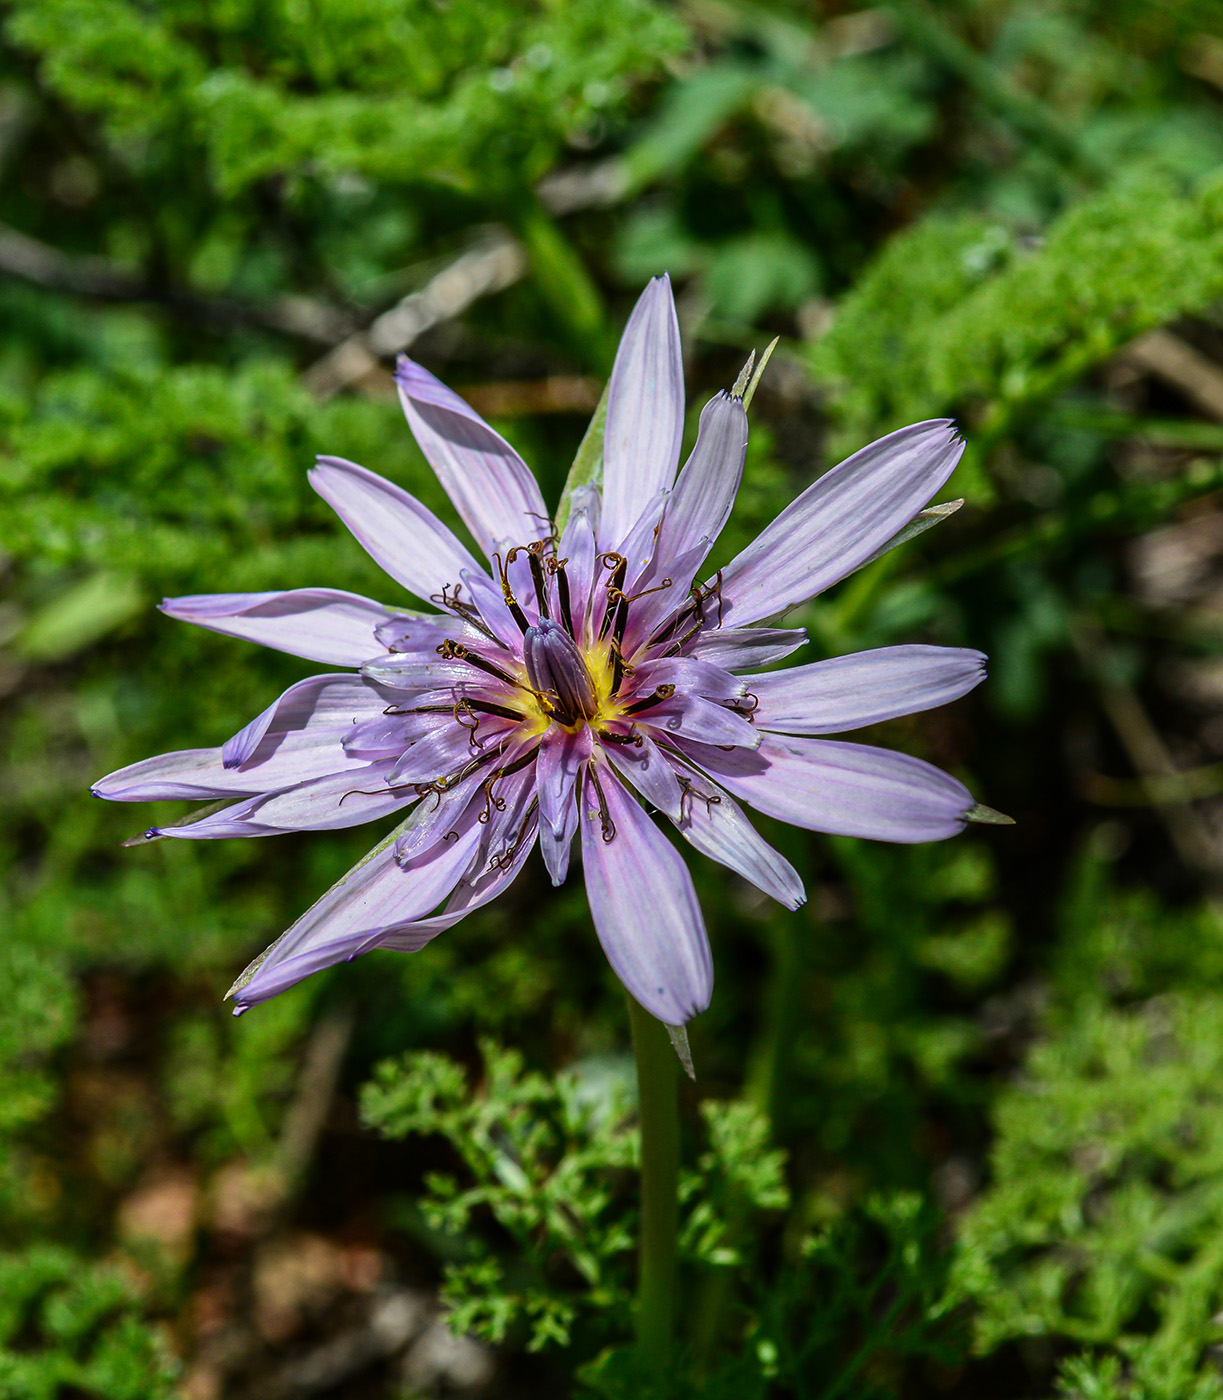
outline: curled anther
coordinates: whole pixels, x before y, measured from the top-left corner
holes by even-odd
[[[538,797],[534,797],[528,807],[519,830],[514,834],[508,847],[490,857],[488,867],[489,871],[505,869],[509,866],[522,848],[527,839],[532,817],[538,808]]]
[[[674,580],[669,577],[665,577],[656,585],[629,596],[624,597],[625,603],[633,603],[651,594],[671,588]]]
[[[462,644],[450,639],[446,639],[436,647],[436,653],[445,659],[453,659],[466,660],[469,655],[468,649]]]
[[[692,779],[681,775],[677,779],[682,789],[680,803],[680,822],[691,818],[691,804],[695,799],[705,803],[707,814],[711,812],[712,806],[721,804],[721,795],[714,793],[707,793],[700,790],[695,787]],[[689,803],[687,813],[684,805]]]
[[[483,740],[477,739],[481,721],[479,716],[475,714],[470,703],[464,699],[459,699],[453,707],[453,715],[455,722],[468,731],[468,741],[469,747],[474,753],[483,747]]]

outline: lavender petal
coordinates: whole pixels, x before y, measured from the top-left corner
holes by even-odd
[[[761,745],[761,733],[749,720],[718,703],[698,695],[677,694],[635,718],[657,738],[669,740],[682,738],[705,744],[754,750]]]
[[[668,276],[653,278],[637,303],[620,343],[610,381],[603,449],[603,505],[598,537],[603,550],[618,548],[651,499],[673,482],[682,438],[684,402],[683,374],[678,323]]]
[[[385,650],[374,630],[393,616],[390,609],[355,594],[323,587],[273,592],[203,595],[164,599],[159,605],[160,610],[170,616],[225,635],[250,640],[267,647],[326,664],[356,666]]]
[[[399,357],[395,374],[401,402],[413,435],[468,528],[489,557],[495,552],[544,537],[549,531],[549,517],[535,477],[517,452],[460,397],[406,356]]]
[[[479,566],[472,555],[440,520],[410,494],[369,470],[336,457],[320,457],[309,475],[312,487],[330,504],[359,543],[387,574],[424,601],[459,581],[463,569],[478,570]]]
[[[959,781],[930,764],[905,754],[852,742],[764,734],[759,750],[727,753],[707,745],[679,742],[684,753],[736,796],[762,812],[809,830],[902,843],[912,843],[944,839],[961,831],[975,800]]]
[[[744,625],[779,614],[825,589],[861,565],[919,511],[951,475],[964,448],[950,420],[933,420],[905,427],[865,447],[823,475],[784,510],[723,572],[721,583],[721,620],[728,625]]]
[[[586,776],[580,800],[583,863],[588,897],[597,935],[612,967],[631,995],[652,1015],[667,1025],[682,1025],[708,1006],[713,986],[712,960],[701,913],[689,872],[682,858],[605,763],[598,763],[597,771],[612,828],[604,828],[592,777]],[[611,840],[604,838],[614,828]]]
[[[485,752],[479,747],[473,748],[471,730],[448,716],[443,724],[418,738],[399,757],[389,776],[391,784],[426,783],[457,770]],[[509,722],[493,717],[481,717],[480,736],[491,752],[498,734],[508,729]]]
[[[223,745],[223,758],[226,768],[253,767],[263,763],[272,757],[319,746],[339,746],[353,726],[374,718],[385,708],[385,699],[361,677],[346,674],[309,677],[288,688],[281,696]],[[336,772],[344,765],[342,751],[336,754]]]
[[[796,909],[807,901],[802,880],[792,865],[760,836],[741,808],[729,794],[696,769],[678,759],[673,759],[678,773],[686,778],[689,784],[682,819],[676,822],[682,836],[701,853],[729,868],[789,909]]]
[[[669,572],[665,564],[707,540],[706,555],[718,538],[730,514],[741,481],[748,438],[748,422],[742,401],[724,392],[714,396],[702,411],[696,444],[677,479],[659,536],[657,552],[664,573]],[[698,557],[692,567],[698,567],[704,556]]]
[[[573,733],[553,725],[545,733],[540,743],[536,765],[536,783],[542,829],[558,835],[567,828],[571,837],[574,829],[570,816],[575,809],[574,790],[581,767],[590,757],[592,746],[591,730],[585,725]]]
[[[743,677],[749,691],[759,699],[752,718],[759,727],[794,734],[838,733],[940,706],[965,695],[985,678],[986,657],[976,650],[918,645],[903,645],[837,657],[779,672]]]
[[[680,820],[684,805],[684,790],[677,776],[674,765],[648,735],[640,733],[640,745],[602,744],[603,752],[618,774],[650,804],[676,822]]]
[[[338,829],[363,823],[397,811],[417,799],[414,791],[393,790],[386,784],[391,765],[386,761],[356,766],[345,772],[335,773],[247,799],[190,825],[154,829],[161,834],[184,839],[217,839],[278,834],[291,831]]]
[[[480,836],[474,821],[453,842],[440,842],[406,868],[399,866],[393,855],[394,832],[385,839],[308,910],[238,980],[230,994],[241,1009],[266,1000],[313,973],[376,947],[383,939],[433,909],[455,888]]]
[[[685,646],[683,654],[716,664],[732,672],[772,664],[791,654],[809,640],[805,629],[784,629],[769,627],[735,627],[705,630]]]

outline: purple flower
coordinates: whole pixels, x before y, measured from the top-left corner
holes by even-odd
[[[490,564],[484,566],[438,518],[402,489],[348,461],[320,457],[310,481],[390,578],[435,609],[411,612],[331,589],[177,598],[161,604],[171,616],[349,671],[310,677],[294,685],[221,748],[184,750],[138,762],[99,781],[94,794],[121,801],[201,798],[213,804],[195,817],[147,835],[202,839],[339,828],[406,811],[406,819],[249,967],[232,991],[239,1010],[273,996],[313,972],[378,947],[414,951],[507,888],[537,840],[554,885],[563,882],[577,834],[595,929],[609,961],[631,994],[660,1021],[679,1026],[709,1005],[714,974],[704,924],[686,863],[646,811],[653,807],[691,844],[793,910],[806,898],[798,873],[758,835],[739,803],[811,830],[900,842],[942,839],[960,831],[976,805],[962,783],[912,756],[824,737],[952,701],[983,679],[985,658],[974,650],[902,645],[762,674],[807,640],[804,631],[761,625],[832,585],[885,548],[949,478],[963,449],[947,419],[909,425],[866,447],[818,479],[727,567],[710,576],[702,567],[730,512],[742,476],[748,429],[742,399],[721,392],[704,407],[694,451],[677,475],[684,411],[679,333],[668,279],[656,279],[640,298],[619,348],[607,399],[602,485],[577,488],[559,539],[532,473],[515,451],[455,394],[405,357],[395,375],[411,430]]]

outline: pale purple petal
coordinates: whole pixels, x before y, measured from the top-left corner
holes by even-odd
[[[553,724],[541,738],[535,772],[542,828],[558,834],[570,825],[570,814],[575,809],[574,790],[579,771],[591,754],[592,738],[590,728],[584,725],[574,733]]]
[[[670,572],[666,563],[693,549],[706,540],[705,555],[718,538],[729,516],[739,488],[744,465],[748,435],[747,417],[741,400],[723,392],[715,396],[702,411],[696,443],[674,486],[658,541],[658,555],[663,573]],[[695,558],[692,568],[699,567],[704,555]]]
[[[385,761],[360,766],[251,798],[231,806],[190,825],[152,829],[162,835],[184,839],[214,839],[279,834],[291,831],[340,829],[366,822],[397,811],[418,798],[414,790],[392,789],[386,784],[391,764]]]
[[[737,797],[769,815],[806,829],[901,843],[912,843],[943,839],[961,831],[975,800],[961,782],[931,765],[908,755],[857,743],[764,734],[759,750],[727,753],[715,748],[681,741],[679,747]]]
[[[985,678],[986,657],[976,650],[918,645],[904,645],[836,657],[783,671],[742,677],[759,702],[752,719],[761,728],[795,734],[837,733],[943,705],[965,695]]]
[[[784,629],[769,627],[737,627],[722,629],[706,629],[684,647],[684,654],[711,662],[733,672],[768,665],[785,658],[808,641],[806,629]]]
[[[499,583],[495,583],[481,572],[465,571],[461,578],[466,592],[479,609],[482,619],[503,647],[515,653],[521,653],[523,632],[514,620]],[[537,615],[533,597],[523,600],[516,599],[529,621],[534,621]]]
[[[386,655],[362,668],[362,676],[391,691],[411,691],[424,688],[452,690],[458,696],[465,687],[478,686],[482,688],[496,681],[460,658],[443,658],[432,650],[420,652],[409,652]]]
[[[452,614],[413,613],[401,611],[377,627],[375,634],[383,649],[391,652],[422,651],[432,650],[448,639],[470,644],[485,640],[483,633]]]
[[[342,743],[352,727],[373,719],[385,709],[386,699],[369,683],[358,676],[345,674],[310,677],[295,684],[222,746],[225,767],[251,767],[264,763],[273,756]],[[342,754],[337,754],[334,772],[345,766]]]
[[[630,529],[617,550],[626,560],[626,587],[629,592],[636,591],[638,583],[650,570],[654,560],[658,529],[669,497],[669,491],[661,491],[647,502],[640,516]]]
[[[640,733],[639,744],[603,744],[603,751],[614,768],[646,801],[675,821],[679,821],[685,803],[684,791],[671,761],[647,734]]]
[[[487,820],[481,825],[491,829],[504,818],[506,809],[492,800],[488,787],[489,781],[495,781],[495,796],[502,801],[506,792],[515,792],[522,775],[516,774],[507,779],[496,779],[497,769],[509,766],[538,744],[537,735],[508,742],[496,759],[455,780],[441,791],[428,794],[417,809],[405,822],[396,843],[396,855],[401,861],[411,859],[466,820],[474,813],[485,813]],[[527,778],[532,777],[531,769],[526,769]]]
[[[221,747],[169,752],[142,760],[115,771],[94,783],[90,789],[94,796],[116,801],[198,800],[251,796],[268,790],[260,773],[245,774],[225,767]]]
[[[323,663],[356,666],[385,650],[374,630],[394,615],[389,608],[355,594],[333,589],[311,588],[276,592],[200,595],[164,599],[158,606],[165,614],[229,636],[250,640],[270,648]]]
[[[720,704],[697,695],[678,694],[633,718],[644,727],[649,727],[656,736],[668,739],[683,738],[706,744],[754,749],[760,746],[761,734],[749,720]]]
[[[913,424],[872,443],[824,474],[795,500],[721,573],[721,619],[727,625],[745,625],[777,614],[814,596],[857,568],[911,519],[949,478],[964,450],[950,419]]]
[[[553,828],[540,821],[538,835],[541,855],[553,886],[558,887],[564,883],[569,867],[572,841],[578,826],[578,806],[573,802],[566,810],[560,826]]]
[[[678,324],[669,280],[665,275],[652,280],[637,303],[620,343],[610,382],[603,449],[603,505],[599,539],[603,549],[617,549],[656,493],[672,486],[682,438],[684,410],[683,372]]]
[[[479,786],[488,777],[484,772],[475,772],[441,791],[428,794],[405,821],[396,842],[395,854],[400,863],[409,862],[470,820],[474,820],[477,810],[472,803]],[[447,775],[437,774],[438,779]]]
[[[494,552],[542,538],[550,532],[549,517],[535,477],[516,451],[477,415],[468,404],[420,366],[403,355],[398,360],[395,376],[403,407],[415,439],[474,537],[490,557]]]
[[[565,528],[558,550],[559,558],[566,560],[566,577],[569,589],[571,613],[576,636],[579,640],[583,637],[596,570],[596,535],[593,520],[597,522],[597,511],[593,516],[588,508],[575,504]]]
[[[632,996],[652,1015],[667,1025],[682,1025],[708,1006],[713,986],[712,959],[695,890],[684,860],[603,762],[596,767],[611,825],[604,826],[591,773],[585,775],[580,799],[583,863],[589,904],[597,935],[611,966]]]
[[[410,745],[438,730],[454,724],[453,708],[438,713],[410,711],[406,713],[380,713],[375,717],[353,726],[343,737],[342,742],[345,752],[354,758],[366,761],[397,757]]]
[[[760,836],[743,811],[729,794],[696,769],[675,758],[677,769],[689,781],[681,821],[676,823],[681,835],[701,853],[726,866],[790,909],[796,909],[807,901],[802,881],[792,865]]]
[[[634,585],[624,643],[624,655],[633,655],[656,636],[666,637],[668,628],[691,603],[691,584],[695,574],[708,553],[707,543],[703,541],[663,566],[662,558],[656,558]],[[678,641],[684,635],[682,627],[670,634]]]
[[[268,999],[311,974],[377,946],[381,940],[435,908],[455,888],[478,843],[481,831],[473,820],[453,841],[440,841],[405,868],[393,858],[393,832],[322,897],[245,972],[232,994],[240,1010]]]
[[[440,593],[445,586],[457,584],[464,569],[478,570],[479,564],[455,536],[434,514],[408,493],[369,470],[340,458],[321,456],[309,474],[311,485],[333,508],[366,552],[393,578],[418,597],[427,600]]]
[[[743,678],[733,675],[723,667],[712,662],[685,656],[675,656],[642,662],[633,672],[633,689],[636,696],[641,697],[649,694],[659,685],[672,684],[679,693],[700,695],[704,698],[721,701],[732,701],[744,697],[748,689]]]
[[[531,811],[527,815],[521,828],[512,833],[513,839],[503,859],[491,866],[478,856],[479,866],[467,872],[441,914],[418,920],[387,937],[382,946],[405,952],[416,952],[435,937],[502,894],[518,874],[534,846],[537,834],[537,812]]]
[[[447,722],[418,738],[398,759],[388,779],[392,783],[424,783],[458,770],[471,761],[494,751],[498,740],[511,727],[509,722],[495,717],[481,716],[479,732],[474,736],[467,726],[459,724],[452,717],[446,717]]]

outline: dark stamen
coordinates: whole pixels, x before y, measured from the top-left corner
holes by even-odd
[[[526,549],[540,617],[551,618],[547,595],[541,556],[546,543],[545,541],[536,541]]]
[[[642,748],[643,741],[642,736],[631,726],[628,734],[623,735],[615,734],[606,728],[600,728],[598,732],[601,738],[606,742],[623,745],[631,745]]]
[[[508,849],[490,858],[488,867],[490,871],[503,869],[508,867],[521,849],[523,844],[526,839],[530,824],[530,819],[538,807],[538,798],[534,797],[529,805],[523,819],[523,824],[515,835],[512,843]]]
[[[678,774],[677,779],[682,789],[680,805],[680,821],[685,820],[685,803],[690,803],[694,800],[699,800],[705,802],[707,814],[711,814],[711,806],[721,804],[721,796],[717,794],[706,793],[696,789],[692,779]]]
[[[493,558],[498,571],[503,597],[515,623],[524,634],[530,625],[515,597],[509,583],[507,572],[508,564],[512,562],[517,552],[517,547],[510,550],[504,561],[499,553],[494,553]]]
[[[522,688],[520,682],[508,673],[477,653],[471,651],[465,646],[448,638],[436,648],[437,654],[446,659],[458,659],[516,688]]]
[[[572,618],[570,592],[565,568],[568,560],[556,560],[554,556],[549,559],[549,572],[555,578],[562,621],[570,635],[576,637],[576,632]]]
[[[663,702],[674,696],[676,689],[674,684],[666,683],[658,686],[652,695],[626,706],[622,712],[623,715],[638,714]]]
[[[597,795],[597,803],[600,820],[602,838],[605,843],[609,843],[615,838],[616,830],[603,790],[596,771],[592,765],[588,767],[587,772]]]
[[[607,552],[599,557],[599,562],[606,568],[612,571],[611,578],[607,586],[608,601],[598,634],[600,640],[606,635],[613,619],[613,614],[623,596],[622,591],[626,576],[627,562],[624,556],[613,552]]]
[[[478,815],[477,820],[484,824],[490,821],[494,809],[499,812],[505,809],[505,800],[496,796],[494,792],[494,786],[499,780],[520,770],[536,759],[538,752],[534,749],[510,764],[494,772],[483,785],[485,796],[485,809]]]

